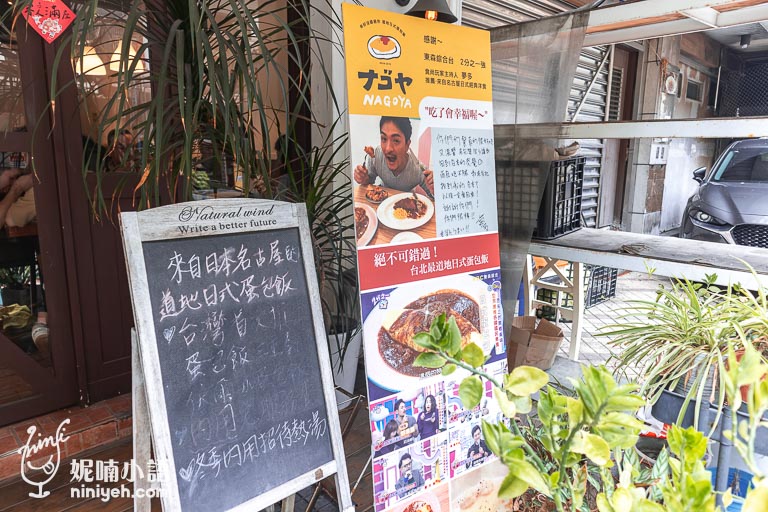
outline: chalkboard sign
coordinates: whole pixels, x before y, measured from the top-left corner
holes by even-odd
[[[225,511],[244,505],[259,510],[334,472],[342,490],[348,487],[339,427],[306,216],[303,205],[268,201],[235,199],[194,202],[121,215],[141,362],[157,456],[167,460],[162,502],[166,510]]]

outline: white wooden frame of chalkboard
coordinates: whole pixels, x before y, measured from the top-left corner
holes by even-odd
[[[158,351],[142,242],[298,228],[306,278],[309,293],[328,424],[334,460],[312,469],[292,480],[235,507],[230,511],[261,510],[334,474],[341,512],[351,512],[355,510],[351,497],[339,421],[332,374],[323,320],[320,296],[314,263],[311,238],[305,205],[256,199],[214,199],[160,207],[140,212],[125,212],[120,215],[123,240],[139,353],[134,369],[142,372],[133,379],[143,384],[145,396],[153,398],[145,401],[149,412],[151,438],[144,433],[138,441],[142,444],[153,442],[155,460],[170,461],[161,488],[163,509],[168,512],[181,510],[176,467],[174,460]],[[245,228],[216,229],[215,233],[187,232],[182,234],[178,227],[189,208],[203,209],[210,207],[221,213],[258,208],[273,211],[267,216],[254,218],[255,221],[269,220],[271,225],[259,227],[260,222],[248,222]],[[135,447],[135,453],[148,453],[148,446]],[[198,221],[200,225],[218,224],[218,220]],[[185,219],[185,227],[194,224]]]

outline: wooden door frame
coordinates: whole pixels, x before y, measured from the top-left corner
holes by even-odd
[[[78,399],[77,370],[74,353],[77,339],[71,320],[71,300],[68,294],[69,285],[73,277],[66,262],[65,250],[66,238],[59,226],[64,227],[59,192],[62,183],[57,148],[55,139],[48,136],[58,130],[52,130],[52,125],[49,83],[50,50],[42,38],[23,22],[16,25],[17,44],[27,131],[9,133],[0,139],[3,150],[23,151],[32,156],[31,164],[39,178],[34,187],[34,192],[37,209],[41,269],[46,281],[46,302],[48,306],[48,319],[51,326],[50,345],[53,374],[32,362],[24,352],[3,336],[3,359],[39,393],[13,403],[0,405],[4,416],[12,422],[76,403]]]
[[[79,402],[83,405],[90,403],[88,390],[84,324],[80,308],[81,303],[80,290],[81,277],[77,270],[77,254],[75,237],[79,230],[76,228],[91,222],[88,215],[83,216],[81,208],[73,207],[78,200],[87,205],[82,179],[71,179],[81,174],[83,153],[78,99],[73,68],[68,58],[61,58],[56,69],[58,83],[61,90],[57,92],[53,123],[61,129],[51,130],[55,158],[60,163],[62,179],[58,180],[57,193],[61,211],[61,229],[70,236],[63,236],[64,256],[65,265],[68,270],[67,296],[71,306],[69,312],[72,327]],[[69,55],[69,42],[60,40],[45,47],[45,57],[47,76],[52,76],[57,51]],[[63,88],[63,84],[73,84]],[[47,84],[50,88],[50,79]]]

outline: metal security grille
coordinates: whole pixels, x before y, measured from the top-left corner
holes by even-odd
[[[601,122],[605,120],[608,101],[608,86],[609,64],[607,57],[610,50],[606,45],[600,47],[584,48],[581,53],[568,104],[568,120],[575,122]],[[585,227],[595,227],[597,222],[600,177],[603,155],[603,139],[583,139],[578,141],[582,147],[578,155],[586,157],[584,176],[582,203],[582,216]]]
[[[526,236],[527,227],[535,225],[538,214],[541,190],[541,175],[547,176],[539,166],[526,167],[518,162],[516,167],[512,161],[502,161],[497,158],[496,162],[497,198],[497,205],[499,209],[499,230],[502,236],[516,236],[522,233]]]
[[[624,68],[613,68],[613,75],[611,79],[611,89],[609,105],[608,121],[617,121],[621,119],[621,113],[622,95],[624,79]]]
[[[754,247],[768,248],[768,226],[764,225],[741,224],[734,227],[732,234],[736,244]]]
[[[768,64],[759,64],[745,67],[742,71],[728,71],[721,84],[720,95],[721,100],[720,115],[732,117],[737,116],[763,116],[768,115]]]
[[[462,25],[486,29],[538,19],[572,10],[574,6],[565,1],[557,0],[465,0],[462,4]]]

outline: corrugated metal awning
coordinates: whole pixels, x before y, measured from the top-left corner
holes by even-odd
[[[569,2],[557,0],[464,0],[462,7],[462,25],[486,29],[533,20],[562,13],[572,10],[576,7]]]

